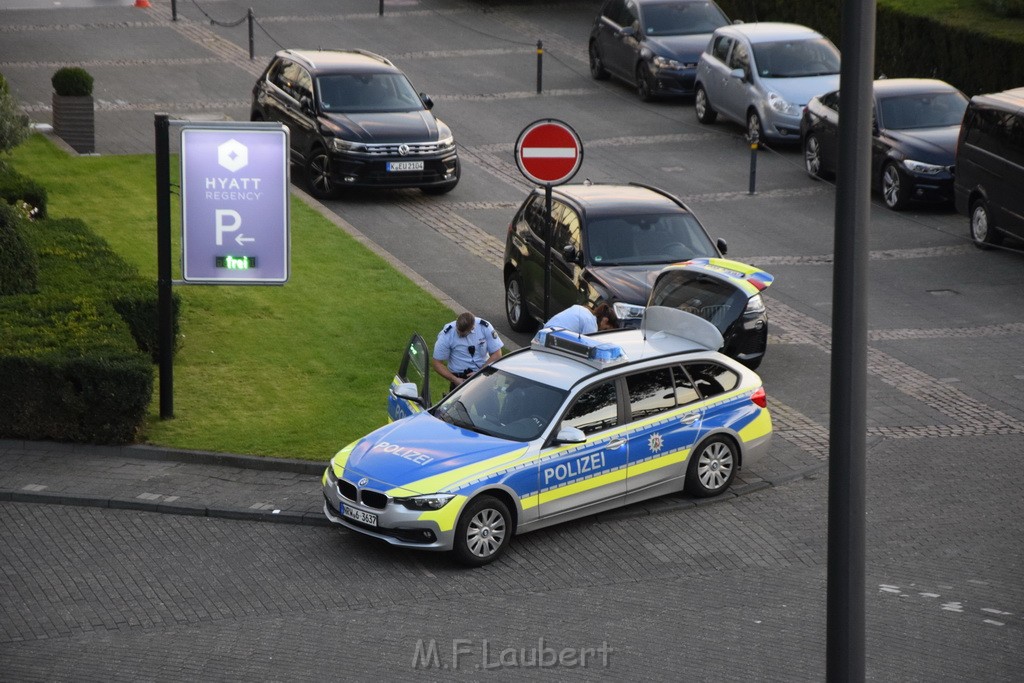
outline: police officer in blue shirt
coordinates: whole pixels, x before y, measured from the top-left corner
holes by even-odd
[[[593,310],[583,305],[574,305],[558,313],[545,323],[544,327],[559,327],[580,334],[591,334],[600,330],[616,329],[619,325],[619,321],[612,308],[606,303],[601,303]]]
[[[438,335],[434,348],[432,364],[437,373],[449,380],[451,389],[453,389],[484,366],[500,358],[502,354],[503,343],[490,323],[465,311],[454,321],[446,325]]]

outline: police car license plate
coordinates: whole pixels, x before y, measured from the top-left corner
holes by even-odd
[[[387,162],[386,169],[389,172],[414,171],[422,171],[424,168],[424,161],[403,161],[401,162]]]
[[[369,513],[341,504],[341,511],[343,516],[368,525],[374,526],[378,526],[378,518],[376,514]]]

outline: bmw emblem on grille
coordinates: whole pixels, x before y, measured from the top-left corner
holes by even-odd
[[[398,148],[399,155],[404,156],[408,155],[411,149],[408,144],[401,144]]]
[[[363,487],[367,485],[369,482],[369,480],[366,476],[358,481],[358,485],[359,487]]]

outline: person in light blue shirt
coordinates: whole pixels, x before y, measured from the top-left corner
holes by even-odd
[[[503,344],[497,333],[488,321],[476,317],[465,311],[454,321],[445,326],[438,335],[432,355],[432,364],[436,372],[449,381],[451,390],[483,367],[501,357]]]
[[[574,305],[558,313],[545,323],[544,327],[559,327],[580,334],[590,334],[601,330],[614,329],[619,326],[619,322],[612,308],[606,303],[602,303],[593,310],[585,306],[579,305]]]

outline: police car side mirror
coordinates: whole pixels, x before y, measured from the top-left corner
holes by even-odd
[[[560,444],[577,444],[586,442],[586,436],[580,429],[573,427],[563,427],[558,432],[555,441]]]
[[[726,240],[720,237],[717,241],[717,245],[720,251],[723,256],[727,254],[728,250],[728,246]]]
[[[421,406],[425,405],[425,401],[421,398],[416,384],[410,382],[400,384],[391,390],[391,393],[398,398],[409,400],[413,401]]]

